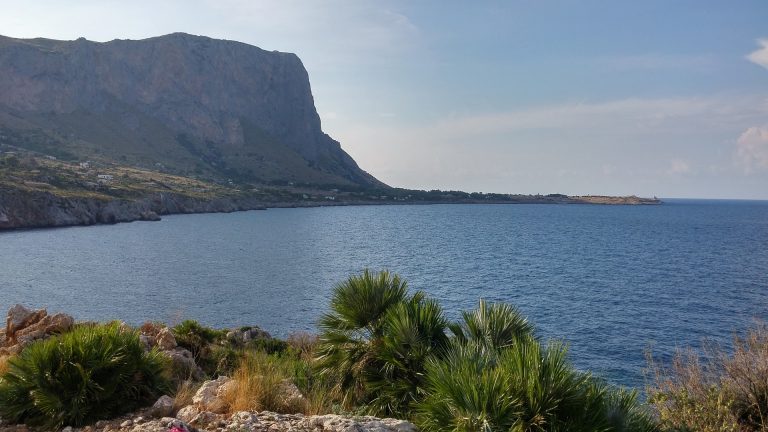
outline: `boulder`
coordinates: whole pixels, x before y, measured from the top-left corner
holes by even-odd
[[[167,417],[172,414],[174,404],[174,400],[170,396],[164,395],[159,398],[153,405],[149,410],[148,413],[154,417],[158,418]]]
[[[294,383],[287,379],[286,379],[281,382],[280,387],[280,394],[284,404],[289,407],[298,407],[303,405],[307,402],[306,399],[299,389]]]
[[[205,373],[196,363],[193,355],[190,351],[180,347],[177,347],[172,350],[166,351],[162,351],[162,353],[171,359],[173,368],[175,370],[182,371],[195,380],[200,380],[205,377]]]
[[[237,344],[243,344],[254,340],[265,339],[272,339],[270,334],[256,326],[251,326],[230,330],[225,337],[230,341]]]
[[[177,342],[173,333],[168,327],[163,327],[157,334],[155,338],[155,344],[160,350],[165,351],[172,350],[177,347]]]
[[[222,413],[226,411],[227,405],[222,397],[227,389],[226,384],[232,380],[229,377],[221,376],[214,380],[205,381],[193,397],[192,402],[202,411],[209,411],[215,413]]]
[[[38,321],[24,328],[19,329],[14,335],[18,343],[25,345],[32,341],[70,330],[74,324],[74,319],[69,315],[61,313],[44,316]]]
[[[61,313],[48,316],[46,309],[33,311],[21,305],[17,304],[8,311],[5,330],[0,331],[0,354],[18,354],[28,344],[39,339],[44,339],[52,335],[70,330],[74,324],[74,319],[69,315]]]
[[[177,412],[176,417],[181,420],[188,423],[198,415],[200,411],[197,407],[193,405],[189,405],[182,408]]]
[[[15,342],[15,333],[19,330],[27,327],[37,322],[47,315],[47,311],[44,309],[33,311],[19,304],[15,304],[8,312],[7,316],[5,333],[7,338]]]
[[[208,411],[201,411],[191,420],[188,423],[193,426],[206,428],[210,428],[211,426],[215,426],[225,418],[223,414],[219,414]]]

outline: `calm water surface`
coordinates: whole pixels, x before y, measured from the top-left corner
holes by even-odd
[[[452,318],[461,310],[475,307],[479,298],[514,303],[535,323],[541,336],[567,340],[576,366],[594,371],[615,383],[638,386],[643,384],[644,351],[650,346],[657,355],[667,359],[677,346],[698,344],[704,337],[727,343],[734,332],[743,332],[755,318],[768,320],[768,202],[671,200],[662,206],[492,205],[383,206],[269,210],[238,213],[169,216],[157,222],[0,233],[0,309],[18,303],[68,312],[79,319],[105,320],[117,318],[136,324],[148,319],[175,322],[188,317],[220,328],[254,323],[281,337],[294,330],[314,330],[317,317],[324,311],[333,285],[363,268],[390,269],[406,277],[412,289],[422,289],[440,300]]]

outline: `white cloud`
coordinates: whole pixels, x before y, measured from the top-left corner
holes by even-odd
[[[768,170],[768,125],[760,127],[751,127],[744,131],[738,139],[736,143],[737,148],[736,153],[739,161],[742,165],[748,174],[756,170]]]
[[[425,188],[459,188],[500,192],[633,193],[660,196],[688,184],[682,178],[695,173],[701,183],[712,177],[742,178],[731,160],[732,150],[733,137],[755,124],[762,124],[768,116],[768,106],[765,95],[721,95],[693,98],[625,99],[591,103],[567,103],[480,115],[448,116],[434,122],[414,124],[357,124],[340,129],[334,135],[361,166],[391,185]],[[724,171],[714,175],[702,167],[721,167]],[[668,182],[671,175],[680,177],[678,183]],[[687,192],[676,192],[681,197]]]
[[[768,39],[760,39],[756,42],[761,45],[761,48],[753,52],[746,57],[748,60],[765,68],[768,69]]]
[[[651,53],[647,54],[607,57],[597,60],[599,64],[622,70],[642,70],[681,69],[700,69],[712,67],[716,61],[715,57],[709,54],[690,55],[680,54],[670,54]]]
[[[768,105],[765,100],[757,97],[734,98],[724,97],[709,97],[705,98],[674,98],[646,99],[634,98],[594,103],[567,103],[513,111],[447,118],[433,125],[419,128],[432,136],[486,135],[531,130],[609,131],[619,132],[623,135],[632,135],[656,132],[689,129],[693,124],[697,124],[697,129],[708,128],[732,128],[734,123],[741,125],[745,119],[758,119],[768,115]]]

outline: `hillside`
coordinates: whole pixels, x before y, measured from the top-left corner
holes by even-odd
[[[177,33],[143,40],[116,40],[102,44],[85,40],[14,39],[0,36],[0,143],[31,150],[70,161],[96,160],[220,182],[230,180],[275,185],[293,183],[346,187],[381,187],[385,186],[360,168],[338,143],[323,132],[314,104],[307,72],[295,54],[267,51],[242,43]]]

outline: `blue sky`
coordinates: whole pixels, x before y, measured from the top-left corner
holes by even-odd
[[[506,1],[500,2],[432,1],[295,1],[291,0],[93,1],[1,1],[0,34],[16,37],[86,38],[101,41],[122,38],[136,39],[179,31],[242,41],[267,49],[298,53],[308,70],[323,126],[367,170],[393,186],[494,192],[641,195],[647,196],[768,199],[768,3],[764,1]]]

